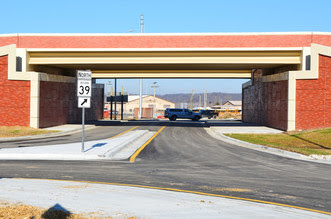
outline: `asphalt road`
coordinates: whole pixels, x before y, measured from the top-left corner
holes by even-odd
[[[331,176],[330,165],[316,163],[297,160],[282,157],[232,145],[213,138],[207,134],[203,127],[208,127],[209,123],[201,122],[178,121],[174,122],[141,123],[139,129],[157,130],[166,125],[168,126],[147,146],[137,158],[135,164],[127,161],[114,162],[106,161],[83,161],[0,161],[0,177],[6,178],[10,177],[79,180],[119,183],[173,188],[262,200],[298,206],[331,212]],[[123,126],[101,126],[90,131],[89,136],[96,132],[108,133],[100,136],[110,136],[122,130],[126,130],[138,123],[130,123]],[[66,136],[61,140],[69,142],[72,137]],[[209,125],[215,125],[215,121]]]

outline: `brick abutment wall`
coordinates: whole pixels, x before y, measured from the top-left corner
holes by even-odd
[[[30,126],[30,81],[18,81],[8,80],[8,56],[0,56],[0,117],[0,126]]]
[[[71,123],[80,123],[82,119],[82,110],[78,106],[76,93],[76,89],[77,83],[72,83],[52,82],[40,81],[40,113],[39,124],[41,128]],[[91,104],[91,108],[85,110],[86,121],[91,121],[101,119],[103,118],[103,106],[104,88],[94,86],[92,90]]]
[[[253,84],[250,86],[243,89],[242,94],[243,105],[242,120],[245,122],[256,123],[254,124],[264,125],[283,130],[287,130],[287,121],[288,81],[262,82],[262,70],[255,70],[253,77]]]
[[[318,79],[314,80],[296,80],[296,129],[309,129],[331,127],[331,57],[319,55],[319,74]]]

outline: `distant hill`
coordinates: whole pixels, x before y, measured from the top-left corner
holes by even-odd
[[[214,103],[219,103],[219,105],[222,101],[222,104],[229,100],[237,100],[241,101],[242,99],[242,94],[240,93],[222,93],[218,92],[220,93],[207,93],[207,106],[211,106],[216,104]],[[177,107],[181,107],[182,103],[187,104],[188,108],[190,106],[190,102],[191,94],[187,93],[183,93],[181,94],[174,94],[156,95],[156,96],[161,98],[175,103]],[[204,102],[204,98],[203,100],[204,94],[202,93],[194,93],[193,96],[193,107],[198,107],[199,105],[199,96],[201,96],[201,106],[203,106]]]

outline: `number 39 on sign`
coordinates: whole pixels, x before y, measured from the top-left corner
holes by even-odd
[[[91,80],[78,80],[77,83],[77,96],[80,97],[91,97]]]

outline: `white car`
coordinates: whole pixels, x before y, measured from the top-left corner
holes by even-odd
[[[196,113],[190,110],[191,109],[173,108],[167,108],[165,111],[164,117],[167,118],[169,118],[170,121],[175,121],[177,118],[192,119],[192,121],[197,121],[201,119],[201,115],[200,113]]]

